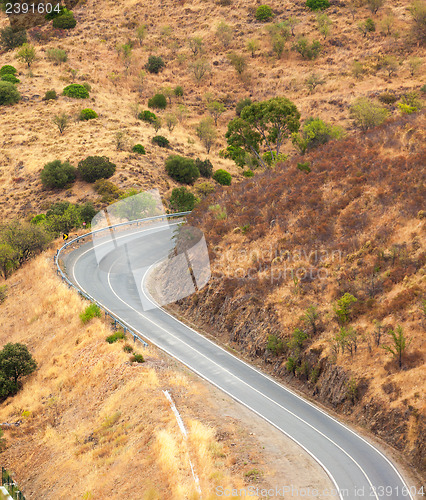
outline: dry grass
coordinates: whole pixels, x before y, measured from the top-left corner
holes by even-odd
[[[86,303],[59,281],[53,270],[50,253],[40,256],[15,273],[9,281],[9,297],[1,307],[1,343],[20,342],[26,344],[38,363],[38,370],[26,380],[22,389],[15,397],[7,399],[0,408],[0,422],[23,421],[18,428],[4,428],[8,447],[2,455],[2,464],[11,470],[28,498],[120,498],[124,495],[140,498],[168,498],[172,499],[197,498],[188,458],[193,460],[205,496],[217,485],[243,485],[243,474],[232,472],[226,460],[216,461],[217,451],[224,445],[216,441],[214,428],[204,426],[199,419],[220,420],[219,408],[216,418],[202,403],[204,390],[200,382],[188,379],[188,375],[169,365],[152,347],[143,351],[146,362],[138,366],[129,363],[129,355],[122,351],[123,342],[109,345],[104,338],[111,333],[107,324],[96,318],[83,327],[78,316]],[[163,394],[162,389],[168,389],[180,398],[178,405],[183,412],[190,438],[186,444],[183,440],[173,414]]]

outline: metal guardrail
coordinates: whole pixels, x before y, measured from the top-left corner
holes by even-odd
[[[93,231],[77,237],[64,244],[60,249],[58,249],[54,257],[54,261],[57,267],[57,273],[65,281],[68,286],[73,288],[82,296],[91,302],[97,305],[100,309],[104,311],[106,316],[110,316],[114,322],[114,326],[120,325],[123,329],[124,333],[129,332],[133,337],[135,342],[137,338],[146,348],[149,344],[143,339],[127,325],[110,311],[88,294],[73,284],[66,275],[60,266],[59,260],[61,252],[71,245],[92,235],[120,227],[136,225],[137,226],[141,223],[149,221],[167,219],[175,217],[183,217],[191,213],[190,211],[177,213],[166,214],[115,224]]]
[[[10,496],[15,500],[25,500],[24,496],[8,472],[3,466],[2,468],[1,481],[1,485],[8,491]]]

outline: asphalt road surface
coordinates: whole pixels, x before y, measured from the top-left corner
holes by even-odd
[[[81,244],[63,258],[66,273],[74,284],[99,302],[147,340],[178,360],[199,375],[262,417],[296,442],[322,466],[335,486],[336,491],[320,496],[347,499],[369,498],[374,499],[390,499],[411,498],[415,496],[391,461],[372,445],[352,430],[268,376],[263,374],[176,319],[159,307],[148,309],[145,304],[151,300],[145,282],[149,268],[171,250],[174,244],[171,235],[178,223],[174,221],[167,224],[152,223],[128,230],[97,237],[95,241]],[[284,491],[286,497],[299,496],[296,492]]]

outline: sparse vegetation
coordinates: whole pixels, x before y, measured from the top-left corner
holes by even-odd
[[[85,324],[91,321],[94,317],[100,318],[101,316],[101,311],[99,307],[95,304],[90,304],[90,305],[86,307],[84,311],[80,314],[80,319],[83,324]]]

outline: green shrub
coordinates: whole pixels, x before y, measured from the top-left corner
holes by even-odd
[[[155,56],[151,55],[150,57],[149,55],[148,61],[145,67],[150,73],[154,73],[156,74],[160,72],[160,70],[162,70],[165,65],[164,61],[163,60],[160,56]]]
[[[260,21],[264,22],[268,21],[273,17],[273,13],[271,8],[267,5],[260,5],[256,10],[255,16],[258,21]]]
[[[253,171],[249,169],[242,172],[242,173],[244,177],[249,178],[253,177],[254,175]]]
[[[307,0],[306,2],[306,6],[311,10],[323,10],[329,7],[331,5],[330,4],[329,0]]]
[[[305,162],[301,163],[297,163],[297,167],[298,169],[307,173],[311,172],[310,163],[308,162]]]
[[[52,20],[69,12],[64,6],[60,5],[58,9],[56,4],[55,7],[52,11],[52,12],[46,14],[45,17],[46,20]]]
[[[138,114],[138,119],[139,119],[148,123],[152,123],[157,119],[156,115],[152,112],[148,110],[144,110]]]
[[[182,97],[184,94],[183,87],[181,86],[176,86],[174,90],[174,95],[177,97]]]
[[[85,160],[81,160],[78,165],[78,171],[83,180],[92,183],[99,179],[106,179],[112,176],[116,169],[116,165],[109,161],[109,158],[105,157],[95,156],[88,156]]]
[[[47,90],[43,99],[44,100],[56,100],[58,98],[57,94],[55,90],[49,90],[48,92]]]
[[[371,18],[367,18],[364,24],[365,31],[368,32],[375,32],[376,30],[376,26],[374,20]]]
[[[322,45],[319,41],[315,40],[310,43],[306,38],[302,37],[293,45],[292,50],[296,51],[305,59],[311,60],[316,59],[319,55],[322,49]]]
[[[106,341],[110,344],[117,342],[119,340],[124,340],[126,337],[124,332],[120,330],[111,335],[106,337]]]
[[[195,180],[199,178],[200,173],[195,164],[194,160],[177,155],[172,155],[167,158],[165,166],[167,171],[168,175],[177,181],[188,184],[192,184]]]
[[[163,136],[160,135],[152,137],[152,141],[155,145],[156,144],[161,147],[165,148],[169,147],[169,143],[168,139]]]
[[[100,307],[93,303],[86,307],[86,309],[81,313],[80,314],[80,319],[84,325],[85,324],[89,322],[89,321],[95,317],[101,318],[101,312]]]
[[[15,84],[20,83],[20,81],[17,77],[12,74],[5,74],[0,77],[1,82],[2,81],[4,81],[9,82]]]
[[[139,354],[135,353],[134,355],[130,357],[130,361],[132,362],[141,363],[145,362],[144,358],[142,354]]]
[[[213,179],[220,184],[223,185],[229,186],[231,184],[232,178],[231,174],[225,170],[222,169],[218,169],[213,175]]]
[[[338,139],[344,136],[344,130],[340,127],[331,125],[318,118],[313,118],[311,117],[305,121],[301,132],[293,135],[293,142],[299,149],[302,154],[328,142],[332,139]]]
[[[71,84],[66,87],[65,87],[63,91],[63,95],[69,97],[82,99],[89,98],[89,93],[87,89],[82,85],[78,84]]]
[[[125,344],[123,347],[123,351],[127,353],[132,353],[133,351],[133,347],[129,344]]]
[[[77,23],[71,11],[68,11],[68,12],[53,19],[53,27],[59,29],[74,29]]]
[[[213,183],[207,182],[203,182],[199,184],[198,184],[195,189],[200,196],[205,197],[215,191],[215,187]]]
[[[388,110],[382,107],[370,99],[368,98],[362,97],[355,100],[354,104],[350,108],[350,115],[354,120],[357,126],[364,130],[380,125],[384,122],[389,114]]]
[[[27,39],[27,35],[25,30],[18,31],[14,31],[12,27],[9,26],[0,30],[0,45],[7,51],[9,51],[19,47],[28,41]]]
[[[123,195],[123,192],[114,184],[112,182],[105,179],[100,179],[95,182],[94,187],[95,191],[102,196],[101,201],[103,203],[107,203],[109,204],[118,199]]]
[[[175,212],[192,211],[197,203],[197,199],[195,195],[189,191],[188,191],[186,187],[181,187],[179,188],[173,188],[171,196],[169,202],[171,209]]]
[[[79,118],[80,121],[85,121],[97,118],[98,117],[97,113],[93,110],[89,108],[87,108],[80,111]]]
[[[8,74],[16,75],[17,71],[18,70],[14,67],[10,65],[5,65],[0,68],[0,76],[2,76]]]
[[[167,102],[166,97],[162,94],[155,94],[153,97],[148,100],[148,107],[156,109],[165,109],[167,106]]]
[[[282,354],[285,350],[285,345],[282,339],[281,339],[274,335],[270,335],[268,336],[267,349],[269,350],[275,354],[278,355]]]
[[[144,146],[140,144],[137,144],[133,146],[132,151],[139,154],[146,154],[146,152]]]
[[[94,204],[90,202],[86,202],[86,203],[80,206],[79,205],[80,215],[82,222],[90,223],[97,213],[93,205]]]
[[[242,111],[244,108],[245,107],[252,104],[252,100],[249,98],[245,98],[241,100],[236,104],[235,112],[236,111],[236,116],[240,116]]]
[[[16,103],[20,100],[20,95],[14,84],[4,81],[0,81],[0,105],[8,105]]]
[[[209,178],[212,177],[213,171],[213,166],[210,160],[206,159],[203,161],[198,158],[197,158],[195,162],[195,164],[199,171],[201,176],[205,178]]]
[[[57,65],[67,61],[68,57],[66,51],[62,49],[56,48],[52,48],[47,50],[47,59]]]
[[[45,188],[63,188],[67,185],[74,181],[76,177],[76,169],[71,164],[67,162],[63,162],[63,163],[59,160],[55,160],[45,164],[41,172],[41,179],[42,183]]]

